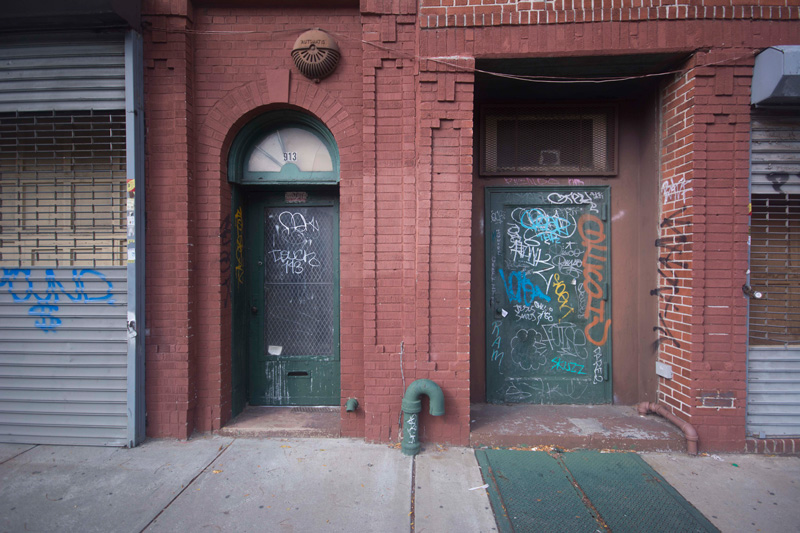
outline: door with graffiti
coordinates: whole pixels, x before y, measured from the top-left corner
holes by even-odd
[[[580,187],[582,188],[487,189],[486,209],[487,335],[487,402],[494,403],[584,404],[607,403],[611,402],[611,332],[612,328],[610,292],[611,277],[609,203],[609,187]]]
[[[251,405],[338,405],[340,393],[339,337],[338,200],[335,193],[296,191],[251,194],[244,205],[243,217],[245,272],[240,273],[246,278],[250,321],[248,345],[248,400]]]

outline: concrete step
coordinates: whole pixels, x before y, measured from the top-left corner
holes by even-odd
[[[678,428],[657,415],[639,416],[635,406],[603,405],[505,405],[473,404],[471,411],[471,425],[470,444],[474,447],[532,447],[557,446],[567,449],[613,449],[622,450],[686,452],[686,439]]]
[[[288,437],[305,438],[334,438],[340,436],[339,407],[275,407],[249,406],[232,421],[217,433],[222,436],[242,438],[275,438]]]

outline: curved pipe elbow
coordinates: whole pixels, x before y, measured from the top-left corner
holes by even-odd
[[[421,447],[419,439],[419,415],[422,405],[421,396],[425,395],[429,397],[430,414],[434,416],[441,416],[445,414],[443,393],[440,387],[432,381],[427,379],[420,379],[411,383],[407,389],[402,402],[403,419],[402,431],[403,435],[401,451],[404,455],[413,456],[417,454]]]
[[[436,383],[428,379],[419,379],[411,383],[408,387],[402,401],[402,411],[410,414],[419,413],[421,410],[421,396],[428,396],[430,402],[429,411],[432,416],[441,416],[445,414],[444,397],[442,390]]]
[[[650,412],[657,414],[668,420],[679,428],[684,434],[687,441],[687,453],[691,455],[697,455],[698,451],[699,436],[695,428],[688,422],[678,417],[662,405],[652,402],[641,402],[638,406],[638,411],[639,415],[644,416]]]

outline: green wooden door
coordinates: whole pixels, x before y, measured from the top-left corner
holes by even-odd
[[[340,393],[339,338],[338,203],[335,193],[294,192],[250,193],[245,210],[247,285],[250,299],[248,398],[250,405],[338,405]]]
[[[609,203],[609,187],[574,188],[487,189],[486,271],[487,275],[487,402],[495,403],[580,404],[607,403],[611,401],[611,314],[610,287],[611,277]]]

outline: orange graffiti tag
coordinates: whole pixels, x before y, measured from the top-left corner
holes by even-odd
[[[607,261],[607,246],[599,244],[606,242],[606,237],[604,223],[597,217],[588,213],[581,216],[579,220],[578,228],[585,251],[583,256],[584,278],[583,285],[588,295],[588,301],[584,317],[592,320],[585,328],[586,337],[594,345],[601,346],[606,343],[609,328],[611,324],[611,319],[605,319],[605,305],[603,283],[603,274]],[[597,324],[602,324],[603,331],[601,339],[596,340],[592,333]]]

